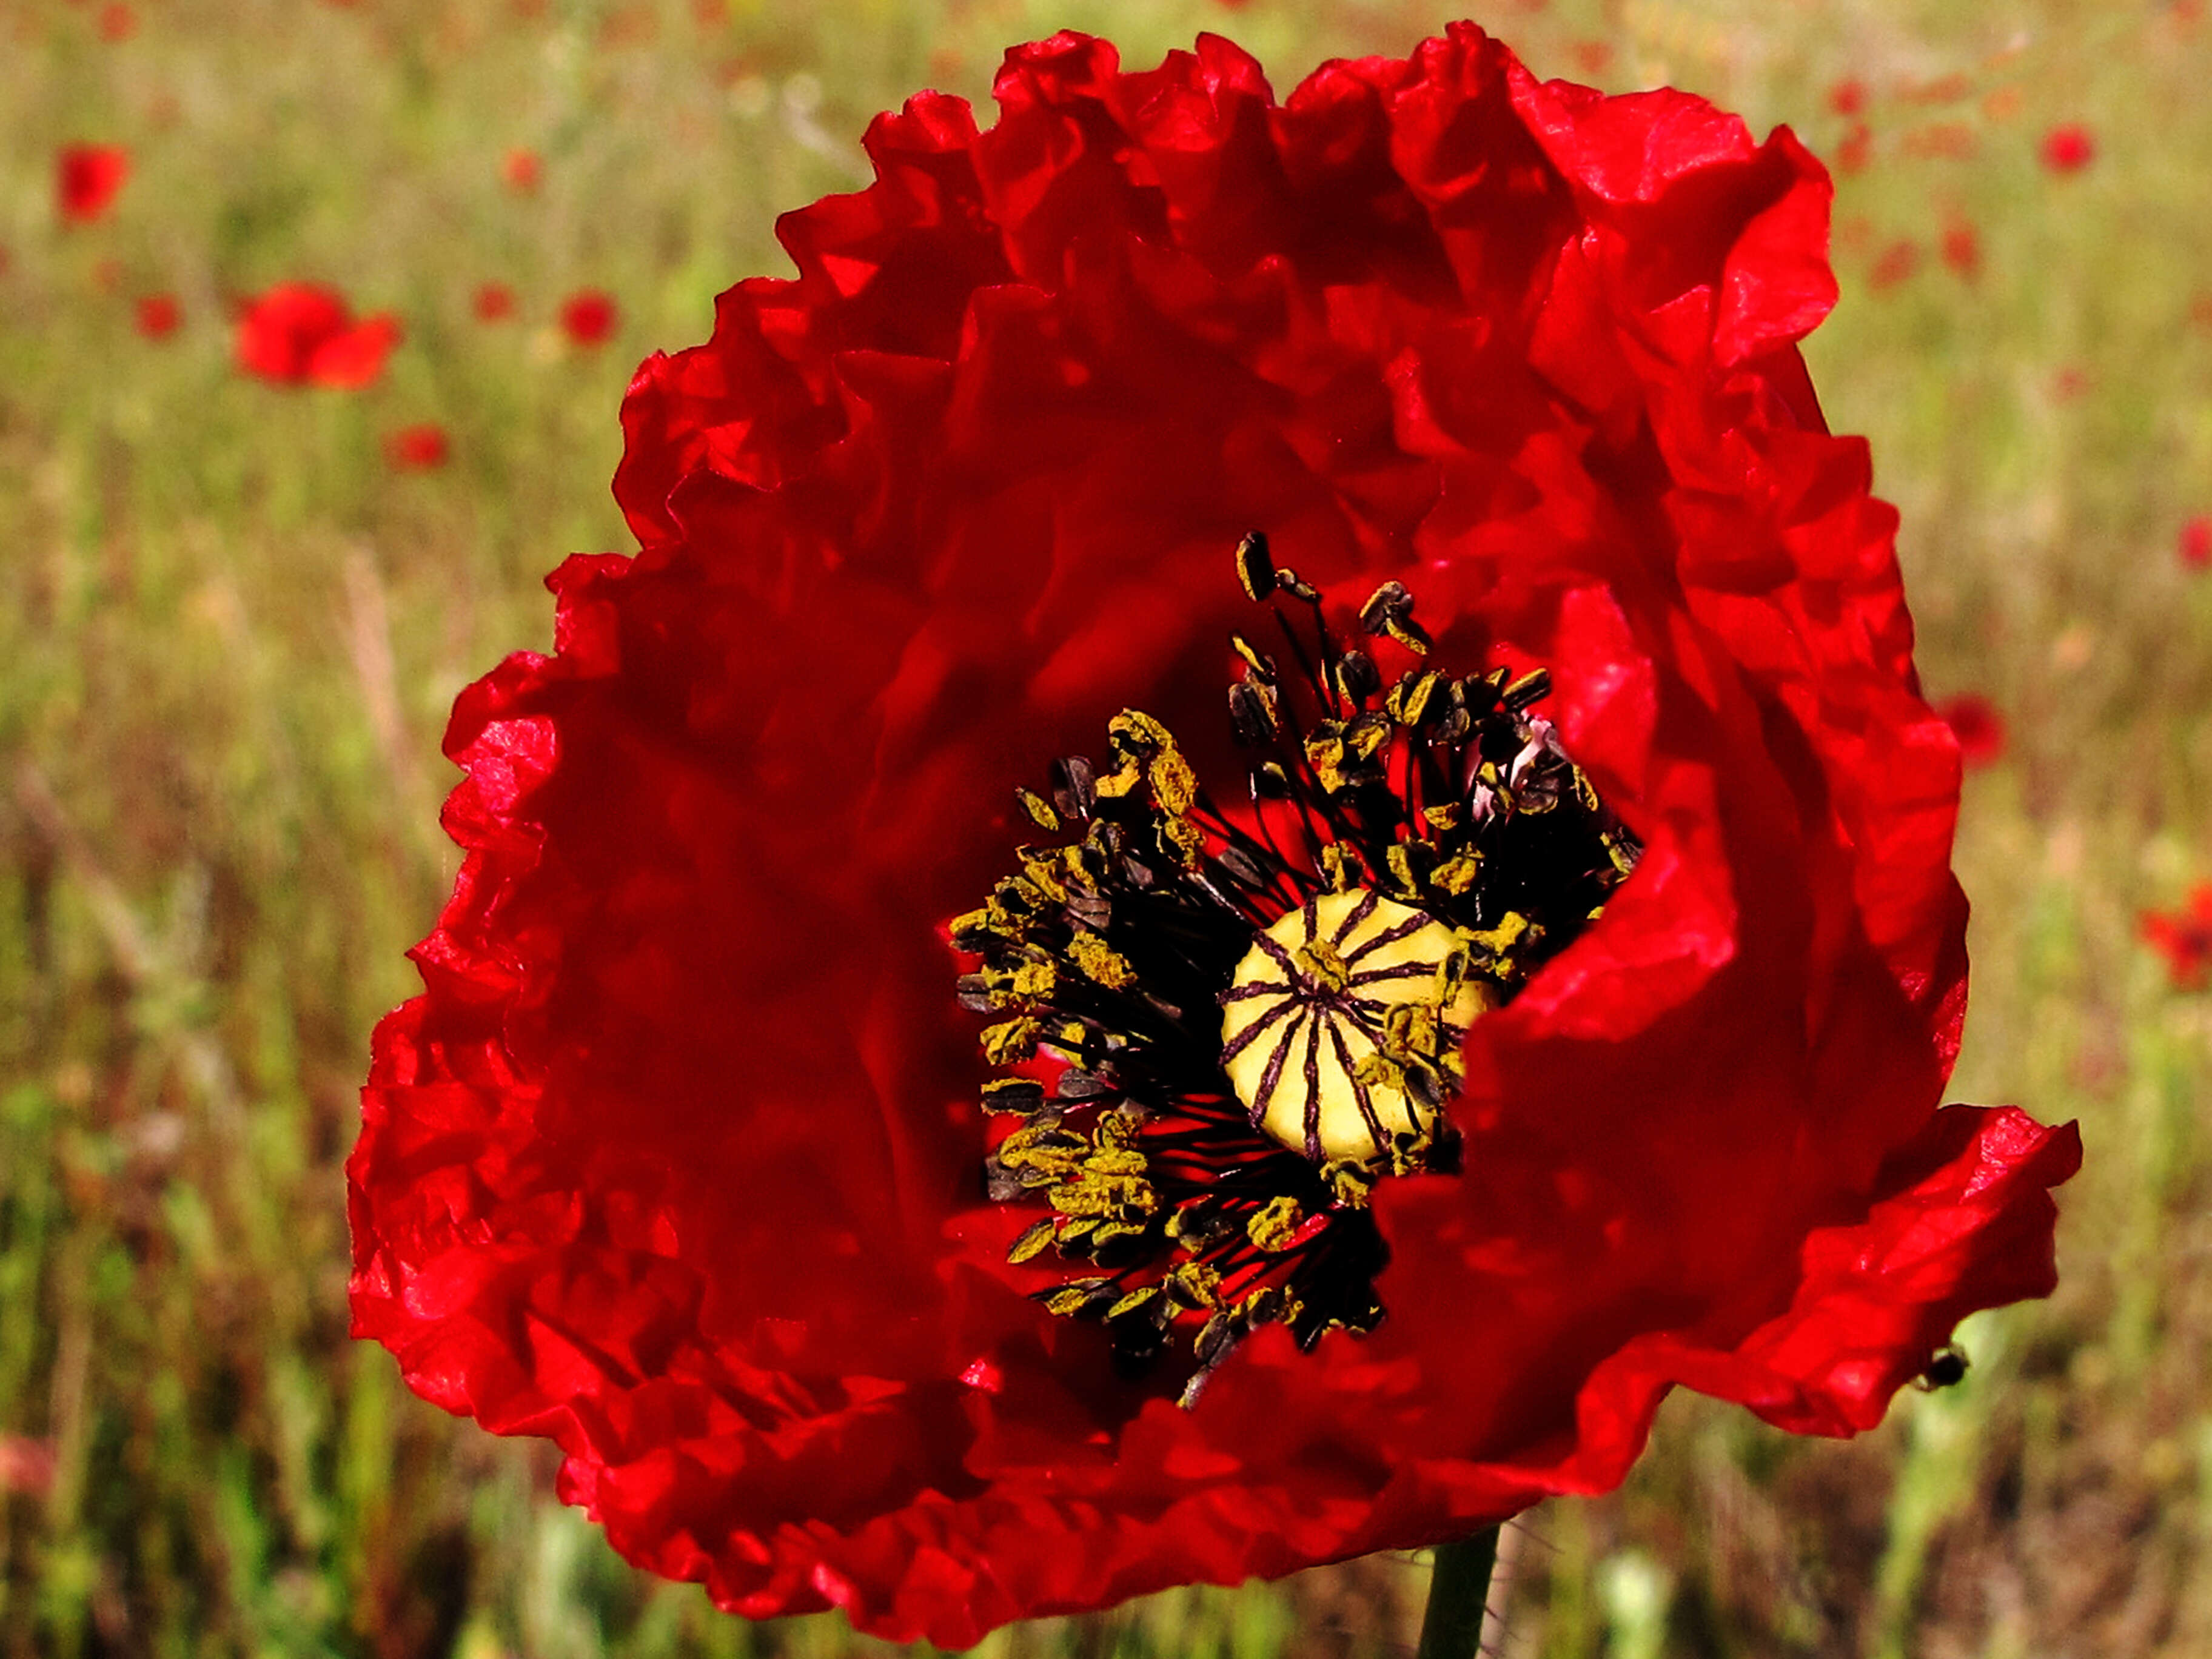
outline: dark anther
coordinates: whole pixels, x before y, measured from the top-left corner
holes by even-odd
[[[1275,572],[1275,584],[1279,590],[1305,604],[1318,605],[1321,597],[1318,589],[1301,579],[1291,569],[1283,568]]]
[[[1230,642],[1245,665],[1246,678],[1267,686],[1275,684],[1279,678],[1275,660],[1253,646],[1242,634],[1231,633]]]
[[[1240,848],[1231,847],[1223,850],[1216,859],[1220,866],[1248,890],[1258,890],[1268,885],[1268,878],[1255,861]]]
[[[1393,690],[1387,706],[1392,718],[1407,727],[1419,727],[1441,713],[1446,701],[1437,695],[1447,683],[1443,676],[1432,671],[1408,672]]]
[[[1363,606],[1359,614],[1359,623],[1364,631],[1373,636],[1384,636],[1389,631],[1389,625],[1394,622],[1401,623],[1411,617],[1413,605],[1413,597],[1402,584],[1392,580],[1382,585]]]
[[[1360,706],[1381,689],[1381,677],[1372,660],[1364,653],[1357,650],[1346,650],[1336,665],[1336,688],[1346,702],[1355,707]]]
[[[1059,758],[1053,764],[1054,782],[1053,799],[1062,816],[1079,820],[1090,818],[1096,800],[1095,774],[1091,763],[1080,756]]]
[[[1001,1077],[987,1081],[982,1091],[982,1104],[987,1112],[1012,1112],[1031,1116],[1042,1109],[1044,1103],[1042,1085],[1031,1079],[1019,1077]]]
[[[1232,738],[1242,747],[1261,747],[1273,744],[1279,730],[1273,702],[1263,689],[1249,682],[1238,682],[1227,688]]]
[[[1551,677],[1548,669],[1538,668],[1512,682],[1503,692],[1501,701],[1507,708],[1518,712],[1547,696],[1551,690]]]
[[[1036,826],[1048,833],[1057,832],[1060,828],[1060,817],[1050,805],[1031,790],[1024,787],[1017,789],[1017,799],[1026,814]]]
[[[1267,537],[1264,532],[1255,529],[1242,538],[1236,550],[1235,560],[1238,578],[1249,599],[1261,603],[1273,591],[1276,574],[1271,558]]]

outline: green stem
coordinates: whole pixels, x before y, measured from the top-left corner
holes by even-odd
[[[1435,1548],[1431,1583],[1416,1659],[1470,1659],[1477,1653],[1497,1555],[1499,1528],[1494,1525],[1467,1539]]]

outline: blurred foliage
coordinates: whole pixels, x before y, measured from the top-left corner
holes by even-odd
[[[568,551],[624,544],[608,492],[625,372],[645,350],[703,337],[714,292],[744,273],[781,270],[774,214],[865,177],[855,140],[869,115],[926,83],[981,99],[1002,47],[1066,24],[1110,32],[1136,64],[1212,27],[1251,46],[1287,87],[1326,55],[1406,49],[1443,20],[1401,0],[362,0],[354,7],[251,0],[0,4],[0,1655],[794,1656],[872,1650],[833,1617],[750,1626],[623,1566],[588,1522],[553,1502],[544,1447],[495,1441],[408,1395],[383,1352],[347,1342],[343,1178],[368,1027],[412,986],[401,951],[427,928],[454,870],[434,816],[448,774],[434,744],[453,694],[504,651],[546,641],[542,574]],[[1624,89],[1668,80],[1801,135],[1837,161],[1840,308],[1810,349],[1833,421],[1873,436],[1881,488],[1899,503],[1930,688],[1992,698],[2010,733],[2005,756],[1970,781],[1959,862],[1976,902],[1977,993],[1955,1095],[2081,1118],[2091,1163],[2065,1194],[2059,1295],[1970,1322],[1966,1383],[1900,1402],[1882,1430],[1848,1446],[1789,1440],[1740,1412],[1678,1399],[1623,1493],[1538,1510],[1509,1532],[1502,1652],[1524,1659],[1744,1655],[2199,1655],[2212,1650],[2212,1217],[2205,1202],[2212,1002],[2173,990],[2136,921],[2212,872],[2212,581],[2175,556],[2181,524],[2212,504],[2212,28],[2194,4],[2097,0],[1516,0],[1474,10],[1538,70]],[[994,1635],[991,1657],[1380,1654],[1411,1644],[1425,1567],[1382,1558],[1235,1591],[1194,1589]],[[231,369],[228,316],[238,297],[281,278],[324,279],[405,319],[409,340],[368,393],[287,392]],[[64,229],[52,201],[54,149],[72,140],[127,143],[136,172],[108,218]],[[596,351],[568,343],[554,322],[562,296],[592,286],[617,298],[622,327]],[[380,438],[419,420],[453,434],[446,469],[395,474]],[[2095,155],[2073,173],[2042,162],[2044,134],[2083,123]],[[184,326],[158,342],[133,331],[137,299],[173,292]],[[476,321],[471,295],[495,280],[519,296],[512,319]],[[543,158],[534,191],[501,181],[514,148]]]

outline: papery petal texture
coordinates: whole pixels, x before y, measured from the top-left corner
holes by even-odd
[[[514,656],[460,696],[446,747],[467,774],[445,814],[465,863],[419,963],[425,991],[380,1027],[351,1179],[356,1331],[388,1345],[418,1392],[500,1432],[549,1435],[565,1454],[562,1486],[628,1556],[755,1618],[838,1606],[864,1632],[962,1647],[1004,1621],[1460,1536],[1551,1492],[1603,1491],[1623,1478],[1672,1385],[1729,1396],[1796,1431],[1863,1430],[1970,1311],[2049,1290],[2054,1206],[2079,1142],[2013,1111],[1940,1107],[1966,1005],[1965,903],[1949,869],[1959,746],[1919,694],[1888,507],[1873,498],[1866,445],[1828,433],[1796,345],[1831,303],[1826,173],[1784,130],[1764,142],[1697,98],[1539,83],[1498,44],[1465,25],[1398,59],[1330,63],[1278,101],[1254,60],[1218,38],[1131,73],[1105,42],[1067,33],[1009,54],[988,131],[959,100],[924,93],[867,132],[877,182],[780,222],[798,276],[730,289],[706,345],[647,362],[629,392],[617,494],[641,548],[560,568],[556,652]],[[975,1029],[955,1006],[944,923],[988,890],[1020,838],[1011,796],[1129,707],[1167,719],[1206,766],[1230,763],[1220,693],[1240,604],[1225,551],[1255,527],[1341,612],[1394,577],[1418,588],[1439,661],[1550,667],[1560,735],[1646,851],[1599,921],[1466,1042],[1465,1171],[1379,1187],[1386,1322],[1302,1355],[1279,1329],[1256,1334],[1191,1408],[1113,1373],[1095,1329],[1044,1316],[1000,1261],[1027,1217],[984,1201]]]

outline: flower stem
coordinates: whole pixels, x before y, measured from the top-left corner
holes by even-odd
[[[1471,1659],[1478,1651],[1497,1555],[1499,1529],[1495,1524],[1470,1537],[1435,1548],[1431,1588],[1416,1659]]]

